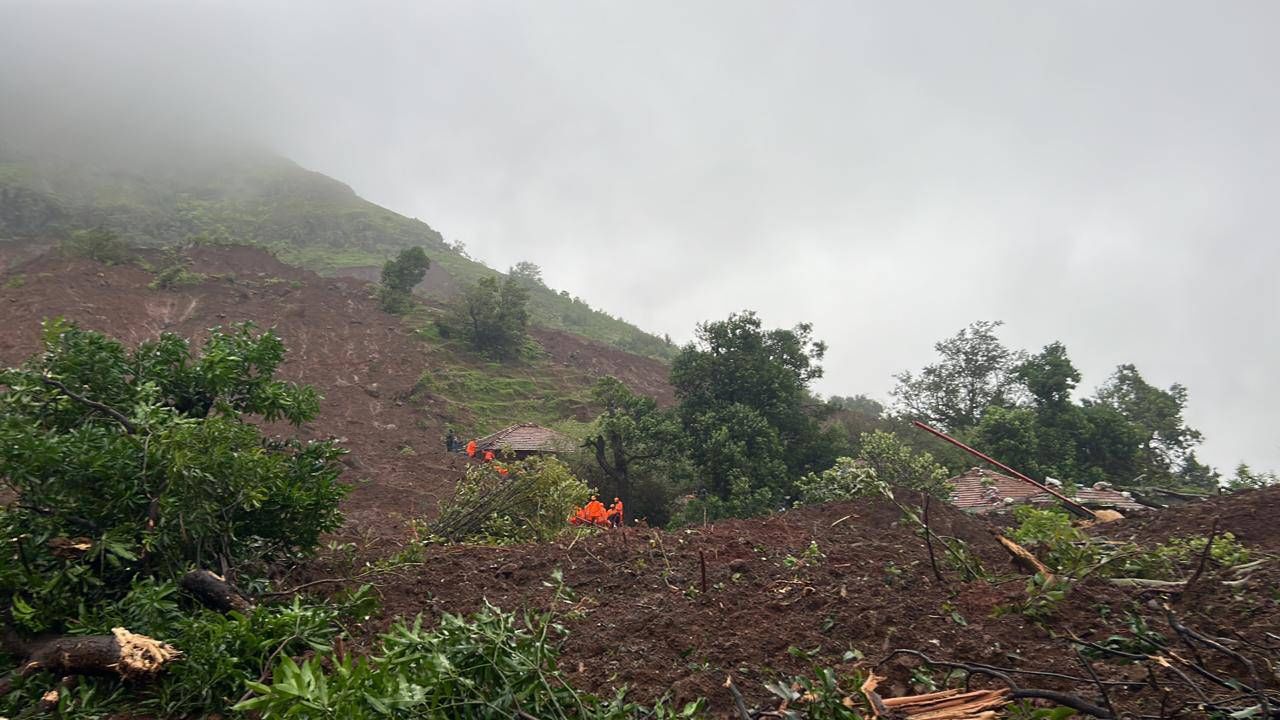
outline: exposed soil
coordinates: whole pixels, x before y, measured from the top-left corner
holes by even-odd
[[[1000,582],[964,581],[943,561],[944,583],[934,578],[921,536],[890,503],[869,501],[797,510],[766,518],[667,532],[633,527],[528,547],[429,547],[423,562],[374,579],[383,602],[381,614],[354,629],[364,650],[398,617],[472,611],[486,600],[506,609],[546,609],[553,592],[545,583],[558,568],[577,600],[561,609],[567,629],[563,665],[578,686],[602,693],[626,685],[637,699],[709,697],[716,712],[726,714],[732,701],[722,684],[730,674],[752,704],[769,705],[763,682],[808,671],[816,664],[841,670],[870,669],[893,648],[910,648],[940,658],[1080,676],[1087,673],[1066,638],[1071,632],[1089,641],[1132,636],[1128,623],[1137,617],[1176,643],[1161,603],[1169,603],[1187,625],[1224,639],[1262,669],[1258,684],[1275,689],[1280,681],[1262,659],[1280,644],[1280,560],[1274,559],[1237,586],[1226,587],[1221,569],[1210,567],[1186,597],[1116,587],[1096,578],[1078,582],[1042,625],[1009,608],[1025,598],[1026,575],[1013,568],[990,534],[991,522],[939,505],[933,513],[935,531],[960,538]],[[292,574],[285,583],[349,576],[361,561],[390,554],[408,537],[408,519],[431,513],[461,471],[461,459],[443,452],[441,414],[404,400],[429,361],[422,345],[399,321],[379,311],[364,280],[327,278],[281,264],[261,251],[245,248],[196,248],[193,270],[210,275],[201,283],[169,292],[147,288],[154,276],[132,265],[109,267],[57,254],[6,256],[10,271],[0,275],[0,363],[15,364],[38,350],[40,319],[61,315],[134,344],[167,331],[200,338],[210,326],[249,320],[278,329],[289,350],[282,375],[317,386],[325,396],[320,417],[303,434],[344,438],[354,491],[346,503],[348,539],[359,540],[354,558],[337,552]],[[1149,544],[1207,531],[1215,519],[1260,557],[1280,553],[1280,530],[1272,517],[1280,507],[1280,487],[1142,515],[1092,529],[1095,534]],[[534,332],[556,364],[580,369],[584,383],[605,372],[670,402],[661,364],[553,330]],[[1107,657],[1092,662],[1100,677],[1134,683],[1110,689],[1110,699],[1121,712],[1156,714],[1167,691],[1178,706],[1190,691],[1165,671],[1154,687],[1142,666]],[[918,660],[900,658],[876,670],[890,679],[882,687],[890,696],[927,689]],[[1019,676],[1024,685],[1065,690],[1098,702],[1096,690],[1085,680]],[[1253,682],[1245,668],[1221,653],[1200,649],[1205,664],[1222,677]]]
[[[422,565],[381,585],[383,615],[362,628],[367,649],[396,617],[473,611],[487,601],[508,609],[547,607],[552,591],[544,584],[558,568],[578,601],[565,616],[564,666],[579,686],[604,694],[626,684],[637,698],[651,700],[669,692],[678,700],[707,696],[717,711],[729,713],[732,698],[721,685],[729,674],[752,701],[768,705],[764,682],[809,671],[815,663],[840,669],[868,668],[896,647],[914,649],[938,658],[1085,676],[1085,672],[1066,637],[1069,632],[1093,641],[1130,633],[1126,625],[1131,613],[1171,636],[1162,611],[1146,602],[1169,597],[1088,580],[1075,585],[1045,628],[1018,613],[1000,611],[1025,598],[1026,576],[1013,568],[990,534],[990,523],[945,506],[934,510],[935,531],[964,539],[988,570],[1005,579],[1002,583],[964,582],[944,564],[945,585],[934,580],[923,541],[890,503],[868,501],[792,511],[766,519],[734,521],[674,532],[632,529],[535,546],[432,548]],[[1228,638],[1236,630],[1255,640],[1280,631],[1279,573],[1271,569],[1259,572],[1241,588],[1226,589],[1207,571],[1194,600],[1177,607],[1186,624]],[[1142,533],[1145,526],[1163,523],[1192,532],[1205,508],[1166,511],[1165,519],[1135,520],[1109,527],[1107,534],[1137,533],[1140,539],[1163,540],[1167,535]],[[1280,490],[1219,501],[1223,529],[1237,530],[1235,520],[1280,501]],[[928,690],[913,674],[919,662],[901,657],[876,671],[891,678],[884,688],[892,695]],[[1111,700],[1124,708],[1154,710],[1161,701],[1160,692],[1139,682],[1132,688],[1112,688]],[[1051,678],[1023,678],[1026,686],[1072,691],[1096,701],[1092,685]],[[1093,662],[1100,676],[1129,681],[1138,667],[1112,659]],[[1237,526],[1259,551],[1278,547],[1280,531]],[[1243,678],[1244,670],[1218,658],[1220,672]],[[707,593],[702,594],[700,556],[706,559]],[[342,571],[315,567],[308,579]],[[805,559],[812,541],[825,557]],[[861,655],[852,661],[842,659],[850,649]]]
[[[1230,532],[1245,545],[1273,553],[1280,553],[1280,530],[1277,515],[1280,511],[1280,486],[1266,489],[1242,492],[1213,498],[1158,512],[1136,513],[1120,522],[1106,526],[1107,536],[1150,542],[1162,542],[1172,537],[1208,534],[1216,517],[1220,532]]]
[[[674,390],[668,381],[669,368],[659,360],[630,353],[600,342],[559,330],[537,327],[529,332],[548,354],[552,361],[561,365],[578,370],[592,377],[614,376],[626,384],[635,392],[655,398],[661,406],[670,406],[675,404]]]
[[[52,251],[31,258],[33,251],[26,245],[4,255],[10,271],[0,275],[0,364],[15,365],[39,350],[40,321],[62,315],[89,329],[103,331],[132,345],[168,332],[199,339],[213,326],[252,321],[262,327],[274,327],[284,340],[288,352],[280,373],[284,378],[317,386],[324,397],[318,419],[301,430],[302,437],[338,437],[349,450],[344,478],[355,486],[345,505],[347,534],[380,541],[404,539],[411,519],[433,514],[461,475],[461,458],[443,451],[445,427],[442,409],[406,399],[430,361],[421,343],[398,319],[379,311],[368,283],[354,278],[325,277],[282,263],[261,250],[244,247],[196,247],[188,251],[193,271],[209,276],[204,282],[168,291],[148,288],[155,276],[134,265],[108,266]],[[666,370],[658,363],[612,349],[591,365],[596,370],[621,375],[640,389],[663,388]],[[553,333],[552,355],[571,341]],[[594,379],[585,371],[577,381],[585,386]]]

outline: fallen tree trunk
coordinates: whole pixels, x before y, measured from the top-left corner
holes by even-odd
[[[1170,581],[1154,579],[1140,578],[1109,578],[1108,583],[1121,587],[1156,590],[1166,592],[1180,592],[1184,590],[1186,585],[1185,581]]]
[[[124,628],[114,628],[111,635],[81,636],[62,636],[31,642],[13,653],[23,658],[14,673],[21,677],[41,671],[45,671],[62,676],[90,674],[95,675],[115,675],[125,680],[133,681],[150,679],[163,671],[167,665],[181,657],[181,651],[166,643],[132,633]],[[0,695],[10,690],[10,677],[0,682]]]
[[[233,610],[243,613],[251,612],[255,605],[237,588],[222,577],[208,570],[194,570],[183,576],[180,581],[181,587],[194,595],[206,607],[223,613]]]
[[[1040,574],[1047,579],[1053,579],[1053,572],[1030,552],[1014,541],[998,533],[994,533],[995,538],[1010,555],[1012,560],[1015,565],[1026,572],[1033,574]]]
[[[1010,701],[1011,691],[1005,688],[964,692],[954,689],[940,691],[921,695],[885,698],[876,693],[877,684],[883,679],[871,672],[860,689],[867,698],[873,709],[873,715],[878,718],[904,717],[908,720],[993,720]]]

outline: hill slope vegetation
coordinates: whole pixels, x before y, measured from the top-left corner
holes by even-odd
[[[470,258],[461,246],[448,243],[440,233],[421,220],[405,217],[359,197],[349,186],[272,154],[245,149],[142,148],[135,152],[83,153],[70,158],[46,151],[34,153],[0,147],[0,241],[58,238],[80,229],[105,227],[130,244],[167,247],[196,237],[207,243],[253,245],[266,248],[286,262],[330,273],[378,267],[401,248],[423,246],[436,270],[418,290],[439,300],[449,298],[459,286],[498,272]],[[549,289],[533,273],[528,279],[531,313],[536,324],[577,333],[639,354],[667,359],[675,351],[671,344],[590,306],[583,300]]]

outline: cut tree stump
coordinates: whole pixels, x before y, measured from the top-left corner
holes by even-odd
[[[114,628],[111,635],[83,636],[64,636],[32,642],[25,648],[24,659],[15,672],[22,677],[40,671],[46,671],[61,676],[84,675],[115,675],[125,680],[133,681],[150,679],[160,673],[171,662],[181,657],[181,652],[169,644],[130,632],[124,628]],[[7,691],[9,683],[2,683],[0,687]]]

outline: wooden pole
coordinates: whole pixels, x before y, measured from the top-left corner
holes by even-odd
[[[1080,516],[1096,520],[1096,514],[1091,510],[1047,486],[994,459],[937,429],[931,427],[917,420],[913,421],[913,425],[934,435],[997,467],[1013,476],[1026,482],[1057,498],[1070,510]]]

